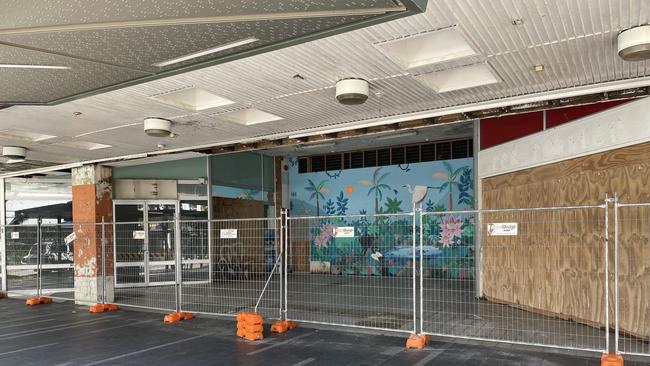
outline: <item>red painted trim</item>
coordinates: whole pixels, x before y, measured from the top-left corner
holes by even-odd
[[[554,109],[547,111],[547,120],[546,124],[547,128],[553,127],[585,117],[628,102],[630,100],[614,100],[616,101],[611,101],[586,105]]]
[[[480,122],[480,135],[481,137],[480,148],[484,149],[544,130],[543,129],[543,112],[528,113],[492,118],[482,119]]]

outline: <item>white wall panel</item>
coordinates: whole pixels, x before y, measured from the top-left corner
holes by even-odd
[[[480,178],[484,178],[547,164],[650,141],[650,98],[644,98],[562,125],[481,151],[478,155],[478,173]]]

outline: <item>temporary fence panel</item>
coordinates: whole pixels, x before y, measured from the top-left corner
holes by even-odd
[[[4,231],[6,247],[7,281],[7,291],[9,296],[14,297],[33,297],[38,295],[38,285],[39,279],[38,275],[39,251],[38,239],[39,233],[38,225],[5,225]]]
[[[317,217],[291,217],[287,218],[288,232],[288,258],[286,311],[288,319],[307,322],[389,330],[394,331],[413,332],[415,324],[415,285],[413,253],[417,232],[413,214],[388,214],[384,215],[360,215]]]
[[[40,279],[41,291],[44,296],[66,300],[74,300],[74,241],[73,228],[72,224],[43,224],[41,227],[41,258]],[[83,229],[95,230],[95,224],[84,225]]]
[[[177,291],[176,252],[177,232],[176,227],[177,221],[166,221],[148,222],[147,227],[142,223],[114,223],[113,235],[114,245],[114,261],[115,303],[122,305],[169,311],[177,310]]]
[[[188,233],[193,232],[192,236],[181,236],[182,250],[185,254],[181,261],[183,269],[182,298],[181,309],[188,312],[235,316],[238,311],[256,311],[266,318],[278,318],[280,313],[281,283],[281,273],[279,269],[280,237],[280,218],[257,219],[215,220],[209,223],[192,221],[181,222],[181,230]],[[207,254],[212,252],[211,264],[206,262]],[[212,244],[207,242],[209,228],[211,231]],[[211,268],[211,273],[207,272],[206,268]],[[212,245],[211,249],[205,245]]]
[[[616,204],[616,223],[615,230],[617,246],[614,258],[616,265],[614,296],[618,300],[614,308],[618,326],[617,350],[623,353],[650,356],[650,203],[639,203],[637,204]]]
[[[422,287],[421,291],[423,331],[428,334],[581,350],[605,351],[607,346],[607,313],[605,277],[606,273],[606,226],[604,205],[587,207],[449,212],[430,212],[422,214]],[[480,271],[476,270],[477,255],[481,263]],[[476,247],[474,239],[478,237],[480,241]]]

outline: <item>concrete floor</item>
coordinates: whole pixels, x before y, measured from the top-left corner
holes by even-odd
[[[469,280],[444,280],[426,278],[424,282],[424,331],[430,333],[504,341],[598,350],[605,349],[605,334],[604,330],[569,321],[541,315],[502,305],[476,299],[474,295],[474,282]],[[412,280],[403,277],[341,276],[291,273],[288,279],[288,317],[299,321],[338,324],[362,327],[407,331],[413,330]],[[254,309],[267,278],[261,276],[256,278],[222,280],[211,283],[184,283],[182,290],[182,310],[195,313],[224,314],[235,315],[238,311]],[[116,289],[115,303],[172,311],[175,307],[175,294],[173,285]],[[269,283],[264,296],[259,304],[258,312],[269,319],[279,317],[280,295],[279,276],[275,276]],[[645,350],[649,347],[648,342],[628,340],[627,349]],[[44,284],[61,284],[61,278],[45,276]],[[62,298],[73,298],[73,293],[54,292],[54,296]]]
[[[466,365],[544,365],[569,366],[600,365],[598,355],[579,356],[507,347],[451,343],[434,341],[422,351],[405,350],[403,336],[353,333],[311,328],[301,325],[295,331],[280,335],[267,334],[264,341],[253,343],[235,337],[235,320],[201,317],[175,324],[163,324],[161,314],[128,310],[102,314],[89,314],[86,307],[78,307],[68,302],[27,308],[22,301],[11,299],[0,300],[0,364],[4,366],[23,365],[159,365],[287,365],[295,366],[315,365]],[[625,361],[627,366],[640,366],[646,363]]]

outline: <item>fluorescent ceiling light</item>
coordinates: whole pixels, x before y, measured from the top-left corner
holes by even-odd
[[[192,59],[204,56],[223,51],[229,49],[245,45],[259,41],[259,39],[252,37],[244,39],[215,47],[182,56],[157,63],[151,65],[157,67],[163,67],[178,63]]]
[[[246,109],[228,113],[216,115],[215,117],[220,118],[244,125],[248,126],[249,125],[259,124],[273,121],[282,120],[283,118],[254,108]]]
[[[438,93],[441,93],[470,88],[492,84],[500,82],[487,64],[478,64],[420,75],[415,78]]]
[[[152,98],[167,104],[188,110],[196,112],[228,105],[234,104],[234,101],[221,97],[202,89],[196,88],[189,88],[156,96]]]
[[[380,136],[375,139],[377,141],[381,141],[395,139],[399,138],[412,137],[418,135],[418,131],[409,131],[401,133],[385,135]]]
[[[113,147],[109,145],[97,143],[85,141],[69,141],[65,142],[55,143],[54,145],[66,147],[75,149],[86,150],[90,151],[95,150],[103,149]]]
[[[0,131],[0,139],[19,140],[33,142],[37,142],[53,138],[57,137],[56,136],[25,131],[9,129]]]
[[[468,42],[457,27],[454,27],[379,44],[376,46],[391,58],[402,65],[405,69],[410,70],[427,65],[431,65],[477,55],[478,54]]]
[[[44,69],[63,70],[67,70],[72,69],[68,66],[47,65],[43,65],[21,64],[0,64],[0,68],[8,68],[29,69]]]

